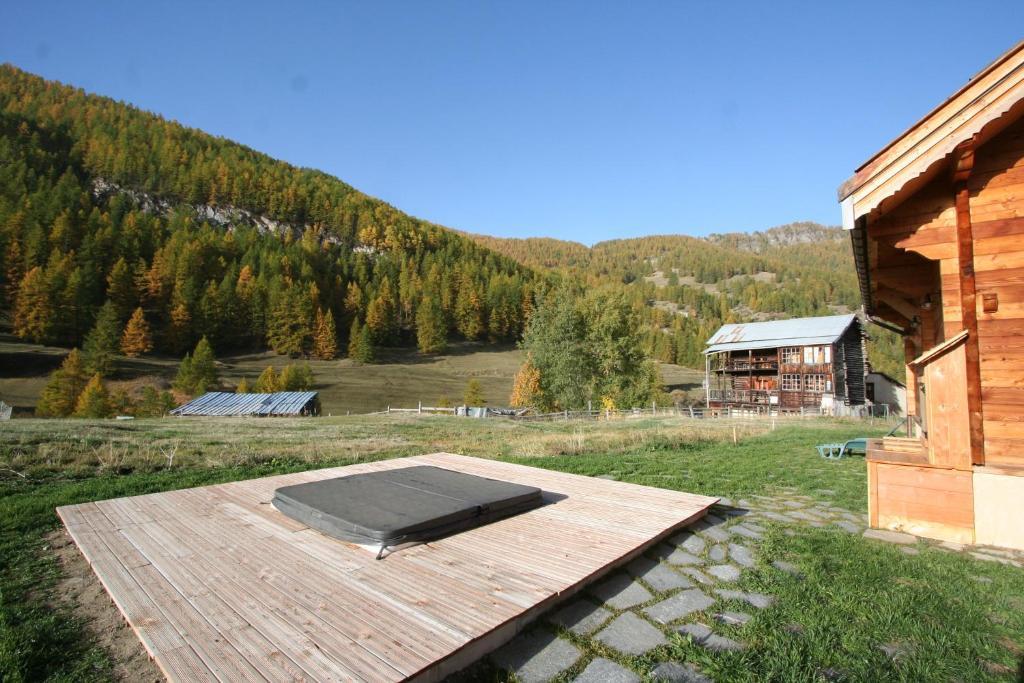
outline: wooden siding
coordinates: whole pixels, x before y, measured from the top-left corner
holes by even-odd
[[[869,519],[872,527],[897,529],[928,537],[963,543],[974,543],[974,512],[972,472],[880,462],[868,461]]]
[[[313,680],[373,681],[440,680],[508,640],[535,616],[663,538],[704,515],[714,498],[449,454],[435,454],[61,507],[57,513],[112,598],[164,674],[172,681]],[[276,487],[362,472],[426,464],[543,488],[549,505],[376,560],[373,551],[327,537],[277,512],[270,503]]]
[[[1018,121],[992,142],[981,147],[976,154],[974,170],[968,182],[971,192],[970,206],[975,243],[974,256],[976,276],[982,403],[984,416],[985,462],[990,465],[1024,467],[1024,121]],[[997,302],[996,310],[985,311],[985,295],[994,296]]]

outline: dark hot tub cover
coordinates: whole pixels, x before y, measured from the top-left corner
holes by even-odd
[[[408,542],[429,540],[457,531],[484,524],[537,507],[542,503],[541,490],[533,487],[486,478],[432,466],[416,466],[340,477],[278,488],[272,503],[282,513],[330,536],[351,542],[379,544],[382,548]]]

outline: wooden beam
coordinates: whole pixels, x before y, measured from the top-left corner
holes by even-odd
[[[967,403],[970,427],[971,460],[974,465],[983,465],[985,461],[984,420],[981,389],[980,354],[979,346],[973,235],[970,205],[970,191],[967,184],[974,162],[973,140],[958,145],[954,169],[954,182],[957,230],[957,252],[960,278],[959,283],[960,305],[963,328],[968,334],[965,346],[966,362]]]
[[[912,321],[919,316],[920,310],[917,304],[905,298],[902,292],[897,291],[884,286],[879,286],[874,294],[879,301],[884,302],[907,319]]]

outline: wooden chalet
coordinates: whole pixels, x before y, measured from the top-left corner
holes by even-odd
[[[871,525],[952,541],[1024,548],[1024,209],[1024,41],[984,69],[947,100],[866,162],[839,190],[844,227],[850,230],[865,309],[874,319],[900,332],[905,339],[907,408],[911,426],[907,437],[874,441],[868,446],[869,513]]]
[[[724,325],[707,341],[705,386],[707,407],[755,407],[769,412],[832,409],[840,405],[862,405],[865,397],[865,368],[863,335],[856,314]]]

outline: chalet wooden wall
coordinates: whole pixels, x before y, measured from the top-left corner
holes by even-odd
[[[976,278],[986,465],[1024,467],[1024,119],[1007,129],[976,152],[973,172],[968,182],[971,194],[970,208],[974,240],[974,258]],[[997,311],[985,311],[985,295],[997,297]],[[943,278],[943,288],[955,286],[955,280]]]

